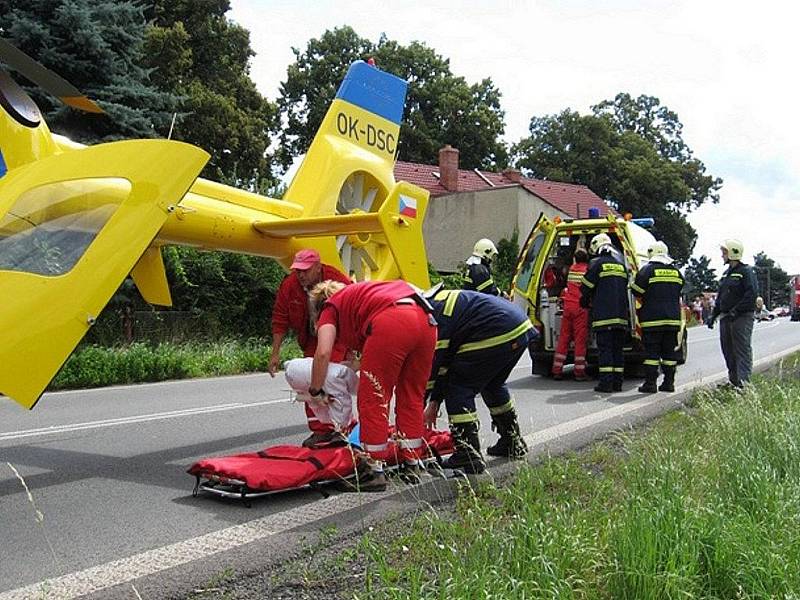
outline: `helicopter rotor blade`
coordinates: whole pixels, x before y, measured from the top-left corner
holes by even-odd
[[[96,103],[83,94],[66,80],[36,61],[4,39],[0,37],[0,60],[49,93],[57,97],[64,103],[71,107],[87,112],[100,114],[104,112]]]

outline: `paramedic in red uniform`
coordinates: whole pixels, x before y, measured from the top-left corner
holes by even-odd
[[[352,282],[336,268],[322,263],[319,254],[315,249],[304,249],[297,252],[291,265],[291,273],[284,278],[278,290],[272,314],[272,330],[273,346],[268,369],[273,378],[280,365],[280,350],[284,337],[290,330],[295,332],[299,344],[305,357],[313,357],[318,343],[310,317],[308,292],[321,281],[332,280],[348,284]],[[332,425],[321,423],[307,404],[304,403],[308,424],[312,434],[303,442],[303,446],[312,447],[331,441],[334,433]],[[332,350],[331,361],[340,362],[345,359],[347,348],[338,343]]]
[[[395,422],[399,436],[398,446],[404,463],[415,464],[426,452],[423,440],[424,425],[423,414],[426,386],[435,350],[437,330],[434,319],[421,304],[416,292],[409,284],[399,280],[359,282],[346,286],[338,282],[325,281],[311,291],[311,311],[318,311],[317,328],[318,342],[313,365],[309,395],[325,397],[322,387],[335,342],[340,342],[343,346],[362,352],[357,400],[362,448],[378,462],[391,458],[393,451],[389,443],[389,406],[394,392],[395,398]],[[385,476],[379,466],[373,473],[372,481],[367,483],[368,487],[385,487]]]
[[[567,279],[567,286],[562,294],[563,308],[559,339],[555,352],[552,368],[552,375],[554,379],[559,380],[563,377],[563,366],[567,356],[570,342],[574,340],[574,380],[579,381],[585,381],[586,355],[588,332],[588,310],[580,306],[581,290],[581,281],[586,272],[588,265],[588,253],[582,249],[577,249],[573,258],[573,264],[569,271]]]

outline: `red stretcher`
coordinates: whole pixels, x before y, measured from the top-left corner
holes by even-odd
[[[308,488],[316,489],[326,497],[330,494],[323,488],[327,485],[355,480],[358,470],[366,467],[359,449],[348,444],[343,446],[312,449],[293,445],[272,446],[259,451],[226,456],[202,459],[194,464],[186,471],[197,479],[192,496],[197,496],[201,491],[222,497],[241,499],[248,507],[250,499],[287,491]],[[429,430],[424,434],[429,453],[428,464],[433,465],[454,451],[453,441],[448,431]],[[398,466],[389,464],[389,468]]]

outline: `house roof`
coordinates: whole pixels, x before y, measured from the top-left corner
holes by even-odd
[[[587,217],[589,208],[598,208],[601,215],[616,211],[586,186],[529,178],[522,176],[511,178],[507,174],[484,171],[458,169],[458,192],[450,191],[443,187],[439,180],[439,166],[399,161],[395,165],[394,172],[396,180],[403,180],[428,190],[433,197],[466,192],[474,192],[506,187],[521,186],[527,191],[537,196],[568,216],[575,218]]]

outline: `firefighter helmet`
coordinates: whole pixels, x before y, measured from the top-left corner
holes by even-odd
[[[477,241],[473,250],[473,255],[491,261],[498,255],[498,251],[494,243],[489,239],[484,238]]]
[[[739,240],[733,239],[725,239],[720,245],[720,249],[727,251],[727,259],[739,261],[743,258],[744,250],[743,244]]]
[[[668,248],[666,244],[662,241],[656,241],[648,247],[647,252],[648,258],[652,258],[656,256],[668,257]]]
[[[591,254],[595,255],[599,254],[600,249],[604,246],[612,244],[611,239],[606,233],[601,233],[594,236],[591,241],[589,249]]]

